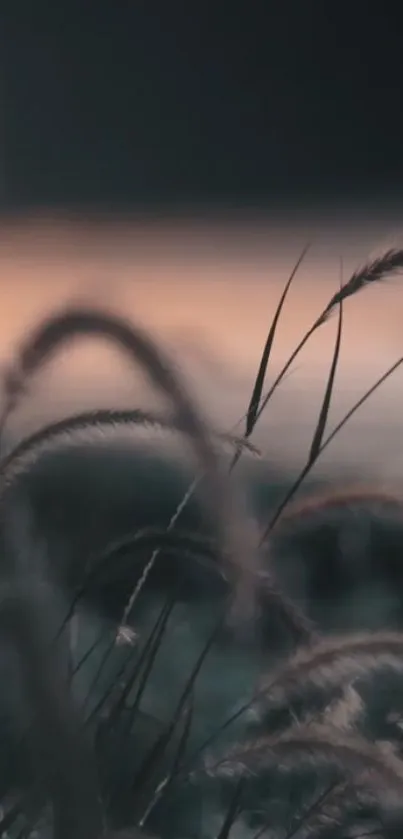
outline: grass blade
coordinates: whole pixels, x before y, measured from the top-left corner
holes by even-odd
[[[315,464],[320,456],[326,449],[336,436],[359,409],[376,391],[403,363],[403,355],[381,375],[378,379],[352,407],[335,427],[318,449],[315,459],[311,461],[308,460],[294,482],[277,508],[261,538],[261,545],[265,542],[276,523],[287,505],[292,499]]]
[[[293,269],[281,295],[269,332],[263,352],[246,417],[246,423],[245,440],[249,437],[253,431],[260,402],[265,378],[278,323],[287,295],[297,272],[310,247],[308,243],[303,249]]]
[[[250,569],[258,567],[257,536],[253,522],[244,507],[245,500],[237,488],[230,481],[222,466],[207,423],[201,415],[180,378],[161,350],[149,336],[120,317],[98,309],[74,308],[66,307],[44,321],[24,340],[16,360],[5,376],[5,402],[0,420],[0,429],[4,424],[5,419],[16,408],[29,381],[55,353],[58,349],[78,336],[90,336],[107,337],[123,350],[132,364],[140,364],[154,385],[169,398],[173,406],[178,423],[188,436],[193,446],[205,478],[201,485],[206,510],[217,524],[222,545],[222,557],[228,568],[236,596],[233,600],[232,617],[251,616],[255,613],[256,579]]]
[[[403,250],[393,250],[388,252],[354,273],[350,279],[330,300],[322,312],[309,329],[290,356],[262,401],[255,419],[255,424],[261,416],[273,394],[296,358],[314,333],[324,324],[328,321],[334,310],[342,300],[352,296],[372,283],[381,281],[390,274],[403,271]]]
[[[217,839],[228,839],[235,821],[240,812],[241,806],[241,800],[244,787],[243,779],[241,777],[237,784],[227,813],[223,824],[217,837]]]
[[[273,319],[262,355],[245,420],[245,433],[242,439],[244,443],[248,443],[248,439],[251,435],[254,429],[268,366],[279,320],[287,295],[296,274],[310,246],[306,245],[298,259],[283,290]],[[230,467],[230,472],[234,469],[240,459],[243,449],[242,445],[237,445]]]
[[[343,319],[343,302],[340,298],[339,307],[339,312],[338,325],[334,350],[324,397],[316,428],[313,437],[308,458],[308,462],[314,462],[318,456],[326,427],[331,400],[334,387],[335,377],[337,369],[341,346],[342,329]]]

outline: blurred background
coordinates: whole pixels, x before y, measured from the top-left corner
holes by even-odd
[[[0,359],[6,363],[25,330],[53,307],[69,300],[106,304],[152,330],[166,346],[209,416],[224,429],[234,427],[245,411],[259,359],[281,291],[304,245],[312,244],[288,297],[269,371],[269,381],[338,286],[360,263],[390,247],[403,247],[402,13],[391,4],[351,5],[314,2],[234,2],[230,5],[101,2],[90,4],[22,1],[6,5],[1,14],[1,80]],[[141,375],[133,382],[118,354],[99,342],[79,342],[44,372],[33,397],[14,421],[17,432],[80,407],[148,405],[156,400]],[[403,276],[363,292],[346,305],[343,347],[331,420],[332,425],[402,352]],[[302,461],[320,403],[337,325],[333,319],[318,333],[295,363],[253,436],[268,456],[284,466]],[[397,372],[363,409],[330,448],[320,468],[341,468],[400,480],[403,471],[401,418],[403,373]]]

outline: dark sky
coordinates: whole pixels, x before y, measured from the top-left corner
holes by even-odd
[[[4,173],[3,208],[23,209],[31,206],[101,205],[113,210],[125,205],[133,208],[195,206],[274,208],[292,203],[374,201],[378,195],[399,199],[403,191],[403,31],[398,4],[315,2],[311,0],[209,3],[127,0],[93,3],[16,1],[2,15],[2,50],[4,101]]]

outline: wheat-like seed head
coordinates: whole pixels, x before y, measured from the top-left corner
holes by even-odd
[[[284,770],[298,769],[303,765],[309,765],[318,769],[322,766],[337,768],[352,779],[365,776],[366,783],[370,785],[374,793],[382,799],[386,792],[394,792],[400,798],[403,791],[403,763],[389,747],[384,748],[357,735],[345,734],[336,729],[325,725],[309,724],[293,726],[277,736],[263,737],[232,748],[224,757],[216,761],[208,760],[202,771],[213,777],[227,778],[232,780],[243,776],[256,775],[268,769],[278,768]]]
[[[266,677],[263,685],[259,692],[268,708],[272,708],[290,704],[297,697],[302,696],[313,687],[325,693],[330,689],[342,687],[358,677],[367,677],[380,668],[386,667],[399,674],[403,673],[403,633],[393,632],[381,632],[377,633],[359,633],[355,635],[333,636],[321,639],[311,646],[301,648],[273,673]]]
[[[244,500],[238,488],[229,481],[223,470],[208,426],[173,367],[156,343],[139,328],[133,326],[121,318],[101,310],[66,308],[47,319],[34,330],[23,342],[15,362],[5,376],[5,390],[6,402],[0,427],[4,427],[5,418],[16,406],[29,380],[60,347],[78,335],[96,335],[105,336],[114,341],[128,356],[132,363],[140,363],[156,386],[160,388],[172,402],[179,425],[192,441],[205,477],[202,488],[207,509],[218,523],[223,547],[223,557],[228,566],[234,590],[233,614],[238,620],[245,617],[252,618],[256,610],[256,573],[258,566],[258,537],[256,524],[245,508]]]
[[[403,249],[390,249],[381,256],[368,263],[353,273],[347,283],[344,284],[339,291],[334,294],[328,303],[323,313],[318,320],[318,324],[326,321],[340,302],[356,294],[371,284],[379,282],[389,276],[403,271]]]

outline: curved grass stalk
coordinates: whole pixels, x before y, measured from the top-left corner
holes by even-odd
[[[77,336],[106,336],[114,342],[125,352],[132,363],[140,363],[155,385],[168,396],[172,403],[178,423],[191,440],[205,476],[203,484],[205,506],[218,524],[222,542],[223,561],[228,567],[237,596],[234,601],[233,614],[240,618],[246,615],[250,618],[255,612],[255,572],[258,566],[257,539],[254,524],[244,509],[243,501],[221,468],[209,430],[185,388],[162,352],[147,335],[121,318],[97,309],[84,309],[66,308],[47,319],[41,324],[24,340],[16,359],[5,376],[5,403],[0,421],[0,430],[4,427],[7,418],[17,407],[30,380],[61,347]]]

